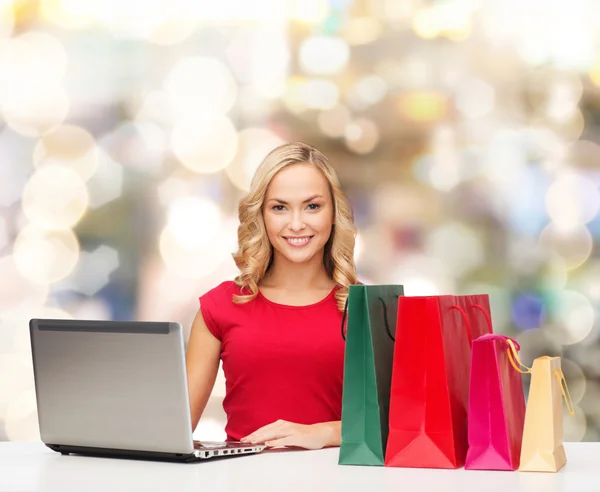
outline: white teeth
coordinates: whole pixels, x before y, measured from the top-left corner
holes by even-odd
[[[311,238],[305,237],[307,238],[287,238],[287,241],[294,245],[301,245],[306,244],[309,240]]]

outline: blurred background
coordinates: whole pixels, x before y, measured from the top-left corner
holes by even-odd
[[[286,141],[301,140],[320,148],[334,163],[354,209],[358,228],[356,259],[361,280],[368,283],[403,283],[408,294],[490,293],[495,331],[518,338],[525,364],[542,355],[560,355],[576,409],[576,417],[565,417],[565,440],[600,440],[600,251],[600,4],[595,0],[173,0],[0,0],[0,440],[39,440],[28,328],[30,317],[179,321],[188,331],[202,293],[237,274],[230,254],[236,249],[237,206],[257,165],[272,148]],[[195,437],[223,439],[222,374]]]

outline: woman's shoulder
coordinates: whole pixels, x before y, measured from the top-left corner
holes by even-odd
[[[239,295],[241,290],[239,286],[233,280],[229,280],[221,283],[215,287],[211,289],[201,296],[200,299],[209,299],[220,302],[227,300],[232,301],[233,295]]]

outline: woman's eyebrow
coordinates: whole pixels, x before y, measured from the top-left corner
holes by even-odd
[[[277,198],[271,198],[267,201],[275,201],[279,203],[284,205],[288,205],[289,204],[287,201]],[[318,194],[316,195],[314,195],[307,199],[302,202],[305,203],[306,203],[314,200],[318,198],[323,198],[323,196]]]

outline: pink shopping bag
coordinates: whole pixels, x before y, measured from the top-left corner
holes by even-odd
[[[468,439],[469,445],[465,465],[465,469],[478,470],[517,470],[519,466],[525,415],[525,402],[523,384],[521,374],[516,369],[513,362],[520,347],[516,341],[505,336],[489,334],[478,338],[473,342],[468,413]]]

